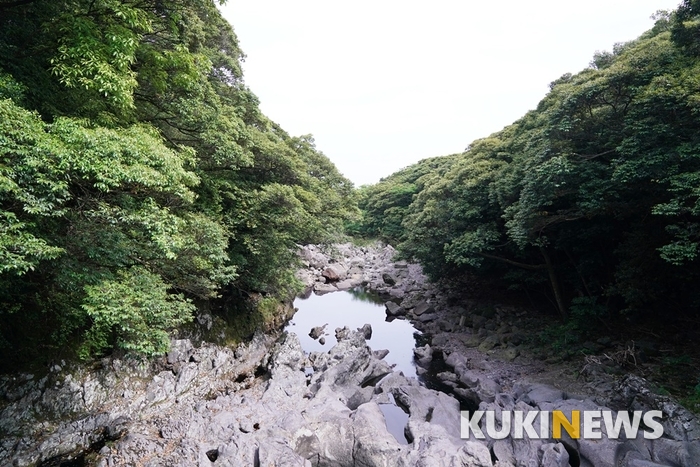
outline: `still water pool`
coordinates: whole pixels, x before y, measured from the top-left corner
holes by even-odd
[[[413,350],[416,345],[416,337],[421,334],[408,320],[396,319],[390,322],[386,321],[384,302],[380,298],[361,289],[355,289],[345,292],[335,292],[323,295],[312,295],[307,298],[297,298],[294,303],[298,310],[286,327],[286,331],[295,333],[299,338],[304,352],[327,351],[337,343],[334,330],[346,326],[354,330],[368,323],[372,326],[373,333],[367,344],[374,350],[388,349],[390,353],[384,358],[387,363],[396,365],[396,370],[402,371],[406,377],[416,377],[416,369],[413,359]],[[325,345],[321,345],[318,340],[312,339],[309,335],[311,328],[327,324],[325,331]]]

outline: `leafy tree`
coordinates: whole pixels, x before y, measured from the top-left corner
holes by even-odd
[[[92,354],[95,350],[100,351],[113,346],[126,350],[150,356],[164,353],[169,349],[170,337],[168,333],[171,328],[183,324],[191,319],[191,314],[195,307],[181,296],[168,293],[168,287],[159,277],[140,267],[136,267],[120,272],[115,280],[107,280],[86,288],[86,297],[82,307],[93,322],[81,351],[86,357]]]
[[[45,354],[47,348],[81,349],[82,356],[115,348],[154,355],[165,350],[167,332],[188,320],[196,304],[217,310],[257,292],[285,297],[298,285],[292,274],[297,244],[331,239],[356,212],[352,185],[314,145],[311,136],[293,138],[259,112],[257,97],[244,85],[240,63],[243,57],[234,32],[210,0],[148,0],[136,2],[113,0],[33,0],[0,4],[0,272],[0,348],[16,357]]]
[[[656,26],[633,43],[617,44],[611,52],[597,52],[589,68],[576,75],[567,74],[550,84],[551,90],[535,109],[502,131],[473,143],[464,153],[450,157],[447,170],[436,169],[423,175],[421,187],[389,182],[425,167],[418,163],[361,192],[366,225],[376,233],[385,221],[390,227],[390,237],[405,254],[420,260],[434,278],[472,273],[517,289],[542,292],[564,318],[608,320],[624,315],[648,319],[667,315],[668,302],[673,302],[677,318],[695,314],[700,297],[690,284],[699,279],[698,244],[700,240],[698,176],[698,101],[698,59],[695,30],[700,11],[694,1],[686,1],[676,12],[659,14]]]
[[[422,191],[429,179],[441,175],[450,167],[453,156],[426,159],[418,163],[381,180],[378,184],[364,187],[360,190],[359,206],[363,213],[363,220],[353,227],[355,233],[363,236],[380,238],[386,241],[397,243],[403,239],[404,235],[402,224],[408,208],[413,201],[415,195]]]

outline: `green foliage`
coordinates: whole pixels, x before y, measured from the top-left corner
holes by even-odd
[[[91,3],[86,11],[79,4],[73,8],[69,8],[55,19],[59,26],[58,46],[54,57],[50,59],[52,73],[56,75],[61,83],[69,88],[83,88],[87,90],[96,91],[120,107],[133,107],[133,92],[137,84],[134,72],[130,69],[135,60],[135,53],[143,34],[151,31],[151,22],[144,10],[116,0],[98,0]]]
[[[700,382],[695,386],[694,386],[688,395],[681,399],[681,403],[687,408],[692,411],[696,413],[700,413]]]
[[[11,75],[4,73],[0,73],[0,99],[9,99],[17,101],[21,100],[23,98],[25,91],[25,87],[13,79]]]
[[[544,328],[534,336],[533,340],[536,347],[552,353],[555,357],[569,357],[575,354],[579,351],[581,341],[578,329],[575,324],[567,323],[562,324],[553,324]]]
[[[658,13],[656,26],[634,42],[616,45],[612,52],[597,52],[589,68],[575,75],[567,74],[550,84],[550,91],[537,108],[503,130],[471,144],[462,154],[420,162],[360,191],[364,224],[354,230],[380,236],[399,245],[401,253],[419,260],[434,279],[472,273],[553,306],[567,320],[573,334],[584,334],[588,324],[634,318],[665,319],[697,314],[700,292],[692,285],[700,279],[698,248],[700,238],[700,58],[697,29],[700,22],[700,2],[688,0],[675,13]],[[668,311],[671,302],[675,311],[671,317]]]
[[[298,286],[292,273],[298,243],[327,241],[342,231],[344,223],[358,216],[352,185],[315,146],[311,136],[291,137],[260,113],[257,99],[242,82],[241,53],[234,32],[210,0],[147,0],[137,3],[114,0],[35,0],[1,7],[0,26],[0,347],[19,358],[52,353],[52,349],[78,342],[84,355],[114,347],[137,353],[154,354],[165,350],[167,331],[188,319],[193,303],[213,309],[256,292],[283,296]]]
[[[1,212],[0,217],[1,221],[0,228],[0,273],[11,272],[22,274],[35,267],[40,260],[56,258],[64,251],[60,248],[48,245],[45,240],[36,237],[25,230],[28,226],[18,220],[12,212]]]
[[[195,307],[181,295],[168,294],[168,287],[159,277],[140,267],[135,267],[125,271],[120,271],[115,280],[105,280],[96,285],[86,287],[86,296],[82,307],[93,322],[80,353],[85,357],[113,347],[150,356],[164,353],[169,347],[170,340],[168,331],[190,320]]]
[[[454,156],[427,159],[400,171],[384,179],[375,185],[362,187],[358,191],[358,204],[362,212],[362,217],[349,226],[349,232],[354,235],[372,238],[378,238],[393,243],[398,243],[403,239],[404,233],[402,225],[403,219],[416,194],[422,191],[429,179],[440,176],[449,166]]]

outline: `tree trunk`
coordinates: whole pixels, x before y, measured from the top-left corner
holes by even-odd
[[[544,247],[540,247],[541,253],[545,261],[551,284],[559,312],[563,319],[568,319],[568,310],[565,306],[560,284],[555,270],[549,255]]]

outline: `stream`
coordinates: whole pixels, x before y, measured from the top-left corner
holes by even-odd
[[[508,464],[588,466],[619,465],[697,466],[692,460],[700,459],[700,426],[696,417],[667,396],[657,394],[649,382],[636,375],[608,375],[600,365],[571,379],[570,367],[544,364],[527,355],[515,362],[500,360],[527,331],[515,328],[512,309],[495,307],[491,317],[449,305],[450,298],[426,281],[418,265],[391,261],[395,251],[390,246],[337,244],[328,255],[315,246],[303,247],[302,256],[310,265],[298,275],[309,288],[325,294],[300,297],[294,303],[298,310],[284,329],[297,335],[299,340],[261,333],[234,347],[205,341],[196,346],[190,338],[173,338],[168,354],[147,364],[118,354],[84,365],[52,367],[47,375],[21,374],[0,377],[0,466],[141,465],[145,459],[157,460],[158,465],[267,465],[282,461],[304,466],[309,463],[353,467],[361,457],[363,465],[493,465]],[[459,411],[498,410],[515,403],[529,411],[543,404],[561,411],[595,406],[616,409],[664,410],[664,437],[645,441],[644,450],[629,450],[625,439],[578,439],[576,446],[563,446],[554,440],[521,440],[517,451],[489,449],[488,442],[461,439]],[[334,329],[346,326],[353,331],[367,324],[373,328],[367,343],[374,351],[389,350],[383,359],[368,352],[359,336],[351,336],[337,348]],[[398,318],[387,321],[385,307],[387,297],[403,297]],[[313,367],[300,372],[304,352],[329,353],[313,359]],[[325,325],[324,345],[308,336],[312,328]],[[329,283],[323,273],[329,268],[347,279]],[[486,353],[478,349],[488,338],[500,342]],[[353,284],[364,284],[376,294],[360,288],[349,291],[337,291]],[[383,379],[392,364],[396,372]],[[497,331],[506,324],[512,331]],[[569,397],[565,389],[581,397]]]
[[[336,344],[335,329],[346,326],[352,330],[359,328],[366,324],[370,324],[372,328],[372,337],[367,341],[372,350],[390,350],[385,360],[406,376],[418,378],[413,351],[422,335],[409,321],[402,319],[386,320],[384,301],[376,295],[361,288],[350,289],[352,290],[297,298],[293,304],[298,309],[284,330],[295,333],[299,338],[303,350],[307,353],[318,351],[322,352],[327,351]],[[402,444],[409,444],[404,432],[409,416],[402,408],[394,404],[378,404],[385,418],[388,431]],[[325,345],[310,337],[311,328],[327,324],[324,334]]]
[[[320,295],[311,294],[308,298],[297,298],[293,304],[298,310],[287,325],[284,331],[293,332],[299,337],[303,350],[307,353],[318,351],[323,352],[327,351],[336,344],[335,329],[346,326],[353,331],[365,324],[370,324],[373,330],[371,338],[366,341],[373,350],[390,350],[385,360],[408,377],[417,377],[416,367],[413,357],[413,351],[416,346],[416,338],[420,338],[421,334],[409,321],[401,319],[386,320],[384,301],[379,297],[360,288],[348,291],[336,292]],[[324,334],[325,344],[311,338],[309,334],[312,328],[327,324]]]

